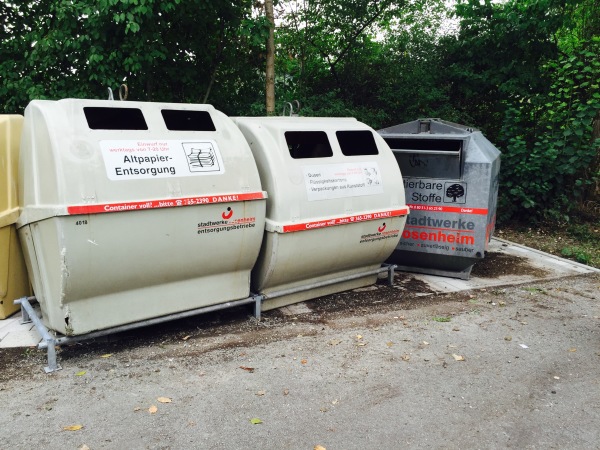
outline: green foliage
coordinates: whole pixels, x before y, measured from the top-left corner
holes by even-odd
[[[252,17],[252,3],[248,0],[233,3],[223,0],[166,0],[31,0],[27,2],[4,3],[0,5],[2,16],[8,19],[1,29],[0,64],[0,97],[5,112],[21,112],[30,99],[75,97],[106,98],[106,87],[116,88],[124,81],[128,85],[131,99],[188,102],[201,102],[223,89],[255,90],[261,76],[246,68],[258,65],[257,44],[265,34],[261,19]],[[218,77],[220,69],[227,75]]]
[[[578,223],[575,221],[571,224],[566,229],[568,235],[573,241],[566,246],[561,250],[561,254],[566,257],[594,267],[600,268],[600,228],[598,223]]]
[[[285,100],[298,99],[303,106],[301,114],[352,115],[377,128],[412,120],[416,117],[443,117],[453,120],[458,118],[448,99],[447,86],[443,79],[444,71],[436,49],[439,29],[447,13],[443,1],[387,2],[345,2],[342,9],[338,1],[309,2],[306,7],[290,11],[283,16],[283,23],[277,34],[278,45],[277,72],[279,76],[278,97]]]
[[[564,247],[561,252],[564,257],[576,260],[578,262],[588,265],[592,262],[592,256],[587,250],[580,247]]]
[[[600,181],[599,174],[593,163],[597,156],[600,140],[593,140],[593,121],[600,111],[600,95],[598,91],[600,80],[600,37],[567,55],[562,55],[555,61],[547,63],[543,68],[551,84],[548,94],[516,98],[508,105],[502,131],[502,140],[507,147],[503,157],[501,206],[504,215],[508,217],[525,210],[527,215],[540,219],[544,216],[559,220],[568,220],[569,212],[581,199],[587,187]]]
[[[552,35],[563,25],[565,0],[535,0],[529,1],[513,0],[503,3],[486,0],[459,0],[456,7],[456,16],[461,21],[458,35],[445,37],[440,44],[440,50],[447,73],[447,80],[450,84],[450,100],[460,112],[463,118],[461,122],[476,126],[483,131],[492,142],[496,142],[502,125],[507,100],[515,96],[529,96],[547,91],[547,79],[542,76],[542,66],[558,56],[558,47]]]
[[[304,2],[276,1],[276,112],[281,112],[285,101],[300,100],[303,115],[328,116],[353,116],[377,129],[422,117],[438,117],[479,128],[503,151],[498,218],[502,221],[522,214],[532,219],[551,218],[566,222],[574,205],[590,199],[600,183],[598,145],[593,139],[600,137],[600,43],[600,0],[458,0],[453,7],[459,30],[443,34],[449,12],[444,0],[319,0]],[[209,103],[230,115],[265,115],[265,43],[269,27],[258,2],[217,0],[13,0],[0,3],[0,71],[0,112],[21,114],[30,99],[106,98],[106,88],[126,83],[132,100]],[[594,117],[599,128],[593,130]]]

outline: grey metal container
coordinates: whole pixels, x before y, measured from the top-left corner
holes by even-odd
[[[421,119],[377,131],[391,148],[401,169],[406,195],[406,201],[410,211],[400,242],[388,261],[399,265],[402,270],[468,279],[473,265],[484,256],[495,227],[500,161],[500,151],[476,129],[438,119]]]

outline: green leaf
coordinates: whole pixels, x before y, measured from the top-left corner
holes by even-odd
[[[258,424],[262,424],[264,422],[261,419],[257,418],[252,418],[251,420],[250,418],[250,423],[254,425]]]

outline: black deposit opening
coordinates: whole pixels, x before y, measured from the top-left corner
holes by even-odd
[[[205,111],[174,110],[166,109],[162,109],[161,113],[165,122],[167,129],[174,131],[216,131],[216,129],[209,112]]]
[[[336,134],[342,153],[346,156],[377,155],[378,153],[378,149],[372,132],[368,130],[352,130],[348,131],[337,131]]]
[[[89,128],[95,130],[149,130],[141,110],[136,108],[83,107],[83,109]]]
[[[286,141],[291,157],[297,159],[331,157],[333,154],[331,146],[326,133],[323,131],[288,131],[284,133]]]
[[[393,138],[384,138],[384,139],[391,149],[396,150],[413,150],[426,152],[429,151],[438,151],[457,152],[461,150],[463,140],[441,139],[415,139]]]

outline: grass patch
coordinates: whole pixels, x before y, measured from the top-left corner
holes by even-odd
[[[451,318],[449,317],[433,317],[433,319],[432,320],[436,322],[450,322],[451,320]]]

